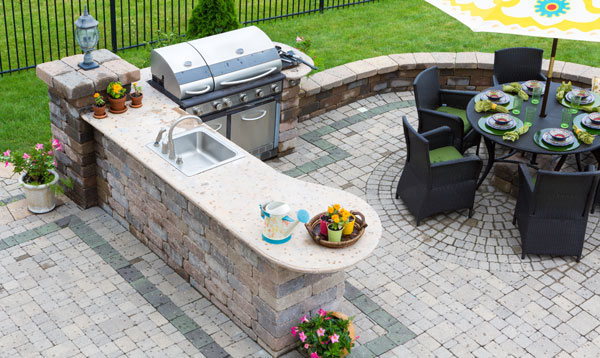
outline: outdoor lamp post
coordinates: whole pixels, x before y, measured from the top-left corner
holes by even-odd
[[[75,21],[76,30],[75,28],[75,38],[77,43],[84,52],[84,61],[78,64],[78,66],[85,70],[93,69],[99,67],[97,63],[93,61],[91,51],[96,47],[99,38],[98,21],[88,14],[87,5],[84,9],[84,14]]]

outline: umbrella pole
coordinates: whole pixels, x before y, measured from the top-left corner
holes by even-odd
[[[558,38],[554,38],[553,41],[551,53],[551,57],[548,70],[547,79],[545,87],[545,91],[544,93],[542,107],[540,117],[546,117],[546,107],[550,90],[550,84],[552,81],[553,69],[555,58],[558,40]]]

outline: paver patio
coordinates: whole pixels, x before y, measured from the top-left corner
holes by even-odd
[[[393,198],[406,153],[400,117],[405,113],[416,126],[416,111],[411,93],[389,93],[367,98],[298,124],[299,142],[296,152],[268,162],[273,167],[297,178],[347,190],[367,200],[379,213],[386,230],[374,254],[347,272],[344,312],[355,317],[359,340],[351,357],[448,356],[503,357],[600,356],[600,284],[598,244],[598,213],[591,215],[582,260],[531,256],[521,261],[518,232],[511,223],[515,200],[491,186],[487,181],[477,192],[474,218],[468,220],[464,211],[427,218],[418,229],[401,201]],[[31,215],[24,210],[24,201],[16,179],[0,179],[0,351],[2,357],[132,356],[261,357],[269,356],[236,325],[99,207],[83,210],[68,201],[49,214]],[[296,351],[286,357],[300,357]]]

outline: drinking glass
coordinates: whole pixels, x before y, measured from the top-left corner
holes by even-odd
[[[532,88],[532,96],[531,103],[535,105],[539,104],[540,99],[541,95],[542,88],[540,87],[536,87]]]
[[[571,122],[571,118],[572,112],[571,114],[571,109],[567,108],[563,108],[562,111],[561,124],[561,128],[562,128],[566,129],[570,127]]]
[[[580,104],[581,104],[582,96],[573,96],[572,99],[571,103],[571,107],[570,111],[572,114],[576,114],[578,112]]]
[[[536,108],[534,107],[529,107],[525,109],[525,123],[530,123],[532,126],[535,116],[536,112]]]
[[[521,97],[517,96],[515,96],[513,100],[513,106],[512,113],[517,115],[520,114],[520,111],[522,107],[523,101]]]

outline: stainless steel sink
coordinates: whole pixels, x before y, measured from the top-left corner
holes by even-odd
[[[220,135],[204,127],[199,127],[179,134],[173,135],[173,141],[176,158],[172,160],[168,158],[169,156],[168,150],[163,150],[162,143],[156,146],[154,142],[147,144],[148,148],[157,154],[163,159],[187,176],[192,176],[238,159],[245,156],[241,151],[230,144]]]

